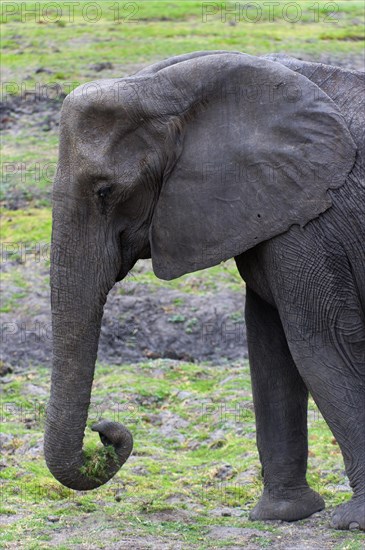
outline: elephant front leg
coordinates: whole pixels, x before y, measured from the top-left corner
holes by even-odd
[[[246,304],[246,320],[249,354],[256,421],[258,449],[263,471],[264,489],[262,497],[249,516],[254,520],[281,520],[290,521],[302,519],[325,508],[325,504],[320,495],[311,489],[306,480],[307,458],[308,454],[307,417],[308,391],[293,362],[279,316],[276,310],[247,287]]]

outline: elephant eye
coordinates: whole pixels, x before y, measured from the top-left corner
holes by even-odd
[[[99,198],[104,199],[111,193],[112,187],[113,186],[106,186],[99,189],[96,194],[97,194]]]

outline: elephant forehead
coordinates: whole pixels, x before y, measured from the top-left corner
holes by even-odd
[[[100,122],[100,115],[107,120],[111,118],[117,119],[122,126],[127,130],[136,125],[139,121],[141,117],[142,107],[145,102],[148,95],[149,84],[152,77],[136,78],[99,80],[90,82],[78,87],[65,98],[63,106],[64,113],[69,120],[69,122],[80,123],[79,118],[83,119],[86,118],[90,120],[96,119],[98,125],[102,125]]]

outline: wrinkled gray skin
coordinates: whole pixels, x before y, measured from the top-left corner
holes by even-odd
[[[309,390],[341,448],[354,497],[334,511],[332,522],[337,529],[365,528],[365,264],[364,103],[364,74],[283,57],[256,58],[235,52],[198,52],[160,62],[127,79],[96,82],[100,89],[81,87],[66,99],[62,110],[59,164],[54,189],[51,282],[54,349],[51,396],[48,409],[44,452],[49,469],[61,483],[76,490],[94,489],[112,477],[132,451],[132,436],[122,425],[104,420],[93,427],[105,445],[114,444],[118,460],[110,456],[106,472],[97,481],[79,472],[84,461],[82,448],[90,398],[103,308],[109,289],[126,275],[138,259],[152,257],[155,274],[166,279],[214,264],[233,256],[247,288],[246,317],[259,452],[264,478],[264,493],[251,514],[252,519],[298,520],[324,508],[324,500],[307,485],[307,403]],[[302,96],[274,102],[253,96],[238,99],[221,83],[243,86],[255,84],[274,90],[298,82]],[[259,158],[254,186],[247,171],[235,173],[236,165],[251,165]],[[217,159],[225,174],[210,170],[208,177],[202,177],[203,165]],[[278,170],[274,186],[267,172],[267,166]],[[308,165],[316,167],[317,177],[309,178]],[[314,92],[315,100],[307,99]]]

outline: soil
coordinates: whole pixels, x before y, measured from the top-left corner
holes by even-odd
[[[163,287],[156,289],[146,285],[138,285],[138,273],[134,279],[130,276],[125,282],[119,283],[110,292],[105,308],[99,345],[98,361],[109,364],[117,364],[144,361],[148,359],[165,358],[189,361],[209,361],[221,363],[247,357],[247,344],[243,317],[244,307],[244,284],[240,293],[221,288],[217,291],[197,295]],[[18,298],[16,307],[7,313],[2,313],[2,358],[3,364],[22,369],[39,364],[50,365],[52,344],[50,302],[48,279],[48,268],[39,264],[22,265],[21,271],[29,286],[23,298]],[[2,290],[2,304],[6,303],[20,288],[9,282]],[[150,268],[150,261],[145,261],[138,266],[139,271]],[[11,268],[12,264],[3,264],[2,269],[6,271]]]
[[[0,127],[1,131],[9,131],[16,135],[23,131],[30,126],[36,126],[41,128],[47,132],[54,128],[59,126],[60,110],[65,94],[52,98],[47,97],[40,94],[31,93],[21,96],[9,96],[6,102],[0,102]]]

